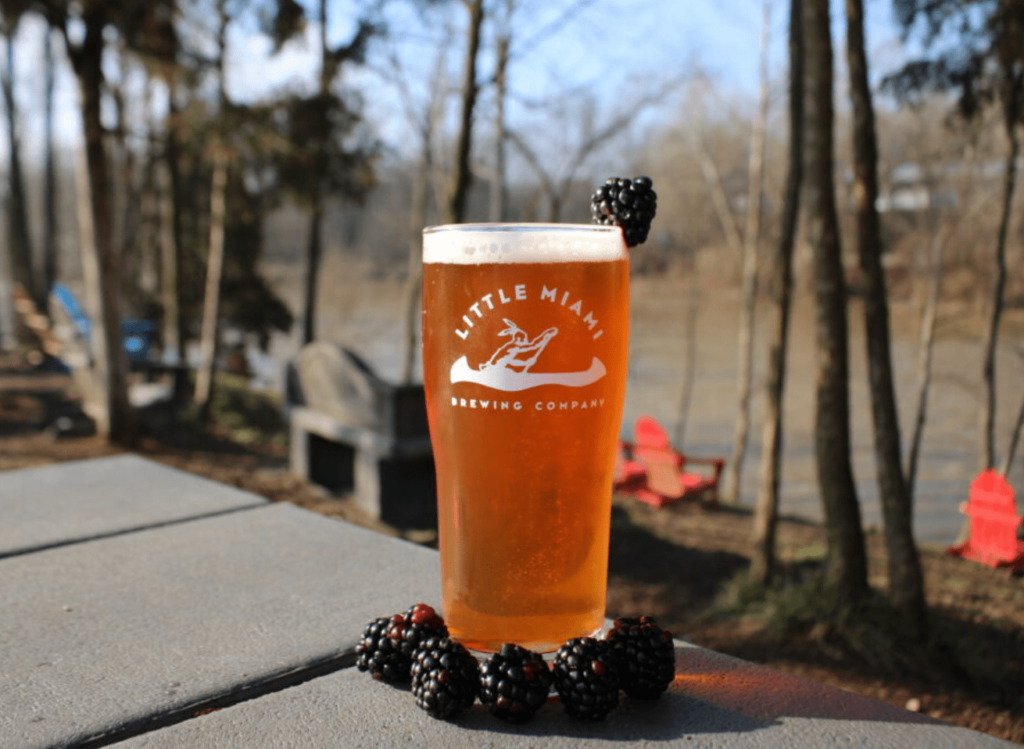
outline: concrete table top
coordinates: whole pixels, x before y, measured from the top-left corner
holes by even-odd
[[[528,724],[510,725],[490,715],[479,703],[452,723],[433,719],[416,707],[409,689],[388,686],[352,668],[131,739],[117,746],[126,749],[164,749],[215,746],[219,749],[251,749],[255,747],[386,749],[414,746],[441,749],[500,749],[523,746],[550,749],[585,749],[663,747],[743,749],[758,747],[812,748],[848,746],[905,749],[964,749],[1015,746],[987,735],[953,726],[867,698],[679,642],[677,649],[677,679],[668,692],[653,703],[626,699],[603,722],[580,721],[565,715],[557,703],[548,703]]]
[[[261,497],[132,455],[128,454],[0,473],[0,557],[98,537],[266,504]]]
[[[275,504],[129,455],[0,474],[1,548],[17,550],[0,556],[0,741],[3,749],[78,747],[229,749],[425,746],[446,749],[527,746],[596,748],[619,745],[744,748],[854,746],[907,749],[1014,746],[987,735],[956,727],[876,701],[682,643],[677,643],[677,678],[667,694],[654,704],[627,700],[602,723],[571,720],[552,702],[525,726],[505,725],[478,705],[453,724],[432,719],[416,707],[409,690],[379,683],[354,668],[353,650],[365,623],[422,601],[437,605],[438,561],[436,552],[283,504]],[[44,531],[48,512],[77,512],[86,533]],[[35,546],[11,542],[29,536],[40,540]]]
[[[269,682],[287,683],[295,672],[319,667],[352,652],[366,622],[427,600],[439,590],[436,553],[285,504],[272,504],[249,510],[0,559],[0,745],[7,749],[65,746],[147,723],[154,716],[183,713],[230,693],[263,688]]]

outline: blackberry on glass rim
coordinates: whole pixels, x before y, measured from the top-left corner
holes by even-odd
[[[647,239],[657,208],[657,196],[653,188],[653,182],[650,177],[644,175],[632,179],[620,177],[609,178],[591,195],[591,213],[593,223],[618,226],[622,228],[627,246],[631,248],[644,243]]]

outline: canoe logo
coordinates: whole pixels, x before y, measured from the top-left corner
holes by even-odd
[[[501,344],[486,362],[473,369],[464,355],[451,366],[450,383],[468,382],[505,392],[516,392],[544,385],[558,385],[575,388],[587,386],[602,378],[606,373],[606,367],[597,357],[593,357],[589,369],[573,372],[535,372],[531,371],[546,348],[558,334],[558,327],[550,327],[535,336],[531,335],[507,318],[502,318],[506,326],[497,336],[510,338]]]

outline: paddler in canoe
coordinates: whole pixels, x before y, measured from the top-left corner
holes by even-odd
[[[478,370],[483,371],[495,368],[525,373],[533,366],[544,349],[553,337],[558,334],[558,329],[554,327],[549,328],[531,340],[529,335],[512,321],[507,318],[503,318],[507,328],[499,333],[499,337],[510,336],[511,340],[502,345],[487,362],[480,365]]]

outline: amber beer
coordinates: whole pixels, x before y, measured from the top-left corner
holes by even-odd
[[[565,640],[599,631],[605,614],[612,474],[626,384],[628,343],[629,271],[627,251],[619,228],[580,225],[484,224],[434,227],[424,230],[423,306],[424,381],[437,476],[443,610],[452,636],[475,650],[495,650],[508,641],[541,651],[554,650]]]

